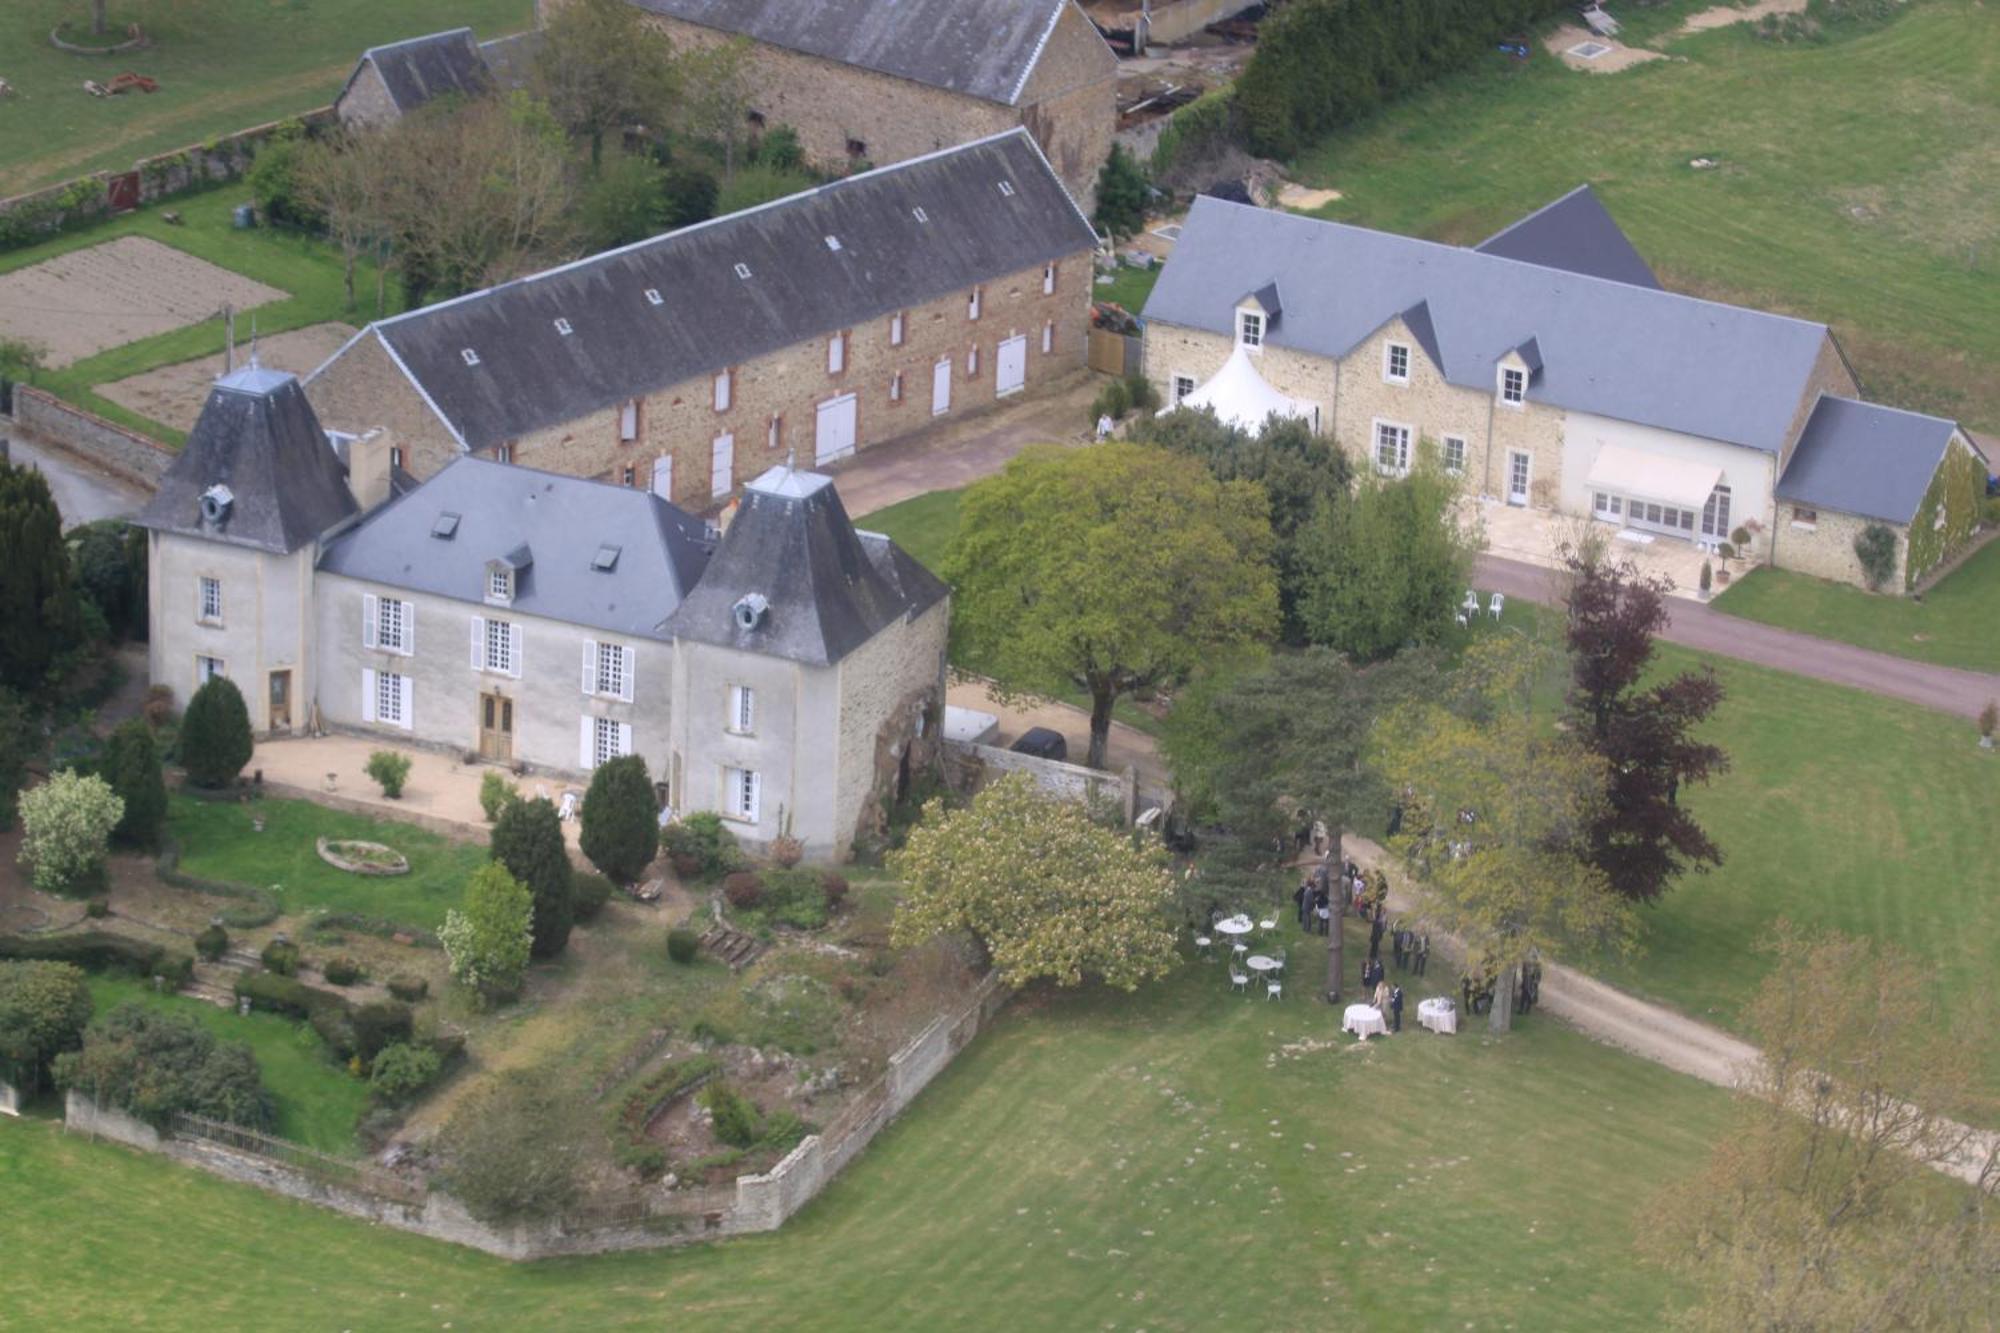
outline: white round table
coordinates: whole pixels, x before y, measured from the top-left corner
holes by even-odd
[[[1364,1041],[1371,1035],[1386,1035],[1388,1030],[1381,1011],[1373,1006],[1365,1004],[1348,1005],[1344,1012],[1342,1030],[1353,1033]]]
[[[1252,970],[1261,973],[1279,969],[1282,965],[1277,959],[1264,955],[1250,955],[1245,961],[1247,966]]]
[[[1216,921],[1214,929],[1219,933],[1233,937],[1245,935],[1254,930],[1254,925],[1248,916],[1240,914]]]
[[[1453,1001],[1444,997],[1432,997],[1420,1001],[1417,1008],[1419,1026],[1440,1034],[1455,1034],[1457,1030],[1457,1009]]]

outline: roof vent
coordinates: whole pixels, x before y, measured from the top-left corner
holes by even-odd
[[[649,304],[656,306],[663,305],[663,297],[657,288],[647,288],[644,293],[645,297]]]
[[[752,275],[751,271],[747,263],[737,262],[734,267],[734,270],[739,279],[749,279]]]
[[[998,181],[998,187],[1001,194],[1006,197],[1014,197],[1015,191],[1010,181],[1004,180]]]
[[[911,210],[916,221],[920,223],[927,223],[929,220],[928,214],[924,208],[920,206],[916,206]]]
[[[754,630],[760,626],[768,615],[769,607],[768,601],[761,593],[750,593],[739,599],[732,607],[732,615],[737,625],[741,630],[748,631]]]
[[[431,536],[441,540],[450,540],[454,538],[460,522],[460,516],[457,512],[443,511],[438,516],[431,529]]]
[[[592,561],[592,569],[601,572],[609,572],[615,568],[622,548],[617,545],[606,544],[599,547]]]
[[[199,501],[203,521],[210,525],[219,525],[226,521],[233,503],[233,493],[227,485],[217,483],[203,493]]]
[[[480,358],[474,349],[469,347],[461,349],[461,355],[464,363],[468,366],[476,366],[480,364]]]
[[[573,331],[570,321],[566,318],[559,317],[554,320],[554,325],[558,333],[563,336],[569,336]]]

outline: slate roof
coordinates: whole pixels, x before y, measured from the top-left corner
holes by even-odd
[[[1901,524],[1911,522],[1958,427],[1949,420],[1823,393],[1818,400],[1775,492],[1779,499]]]
[[[531,74],[534,59],[541,46],[542,34],[538,28],[478,43],[478,50],[487,66],[493,83],[496,87],[509,89],[525,86]]]
[[[705,524],[648,492],[475,458],[460,458],[414,490],[379,508],[328,545],[319,565],[324,572],[482,605],[489,561],[509,562],[518,568],[512,611],[626,635],[658,638],[657,628],[700,577],[710,555]],[[618,547],[616,563],[607,571],[592,567],[604,547]],[[449,538],[435,535],[446,513],[459,516]]]
[[[1426,302],[1438,359],[1448,382],[1492,393],[1499,358],[1530,343],[1543,368],[1527,389],[1529,400],[1779,453],[1828,330],[1822,325],[1412,238],[1198,197],[1144,310],[1145,319],[1233,335],[1234,308],[1245,292],[1275,279],[1286,291],[1286,316],[1268,332],[1267,344],[1340,358],[1394,315]]]
[[[811,339],[1095,246],[1095,234],[1025,129],[1015,129],[970,144],[890,166],[371,325],[368,332],[381,339],[467,449],[479,449]],[[568,320],[572,333],[559,333],[556,319]]]
[[[702,579],[660,629],[673,637],[818,665],[834,664],[900,617],[923,612],[949,595],[945,585],[886,536],[856,532],[830,478],[780,465],[751,482]],[[738,600],[754,593],[768,604],[756,628],[743,630],[733,611]]]
[[[1656,277],[1587,183],[1514,223],[1475,247],[1478,252],[1655,289],[1661,287]]]
[[[991,101],[1015,105],[1051,31],[1070,0],[630,0],[647,11],[778,46]]]
[[[348,81],[350,85],[362,66],[373,64],[381,75],[390,97],[400,112],[407,113],[445,94],[479,95],[493,87],[488,63],[469,28],[458,28],[366,49]]]
[[[358,511],[343,469],[296,377],[259,366],[253,363],[217,380],[179,455],[164,473],[156,493],[134,521],[141,526],[282,554],[298,551]],[[223,520],[214,526],[203,523],[201,497],[217,484],[226,487],[232,496]]]

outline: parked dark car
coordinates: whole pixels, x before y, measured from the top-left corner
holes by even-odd
[[[1062,761],[1067,761],[1067,739],[1060,733],[1047,727],[1033,727],[1026,732],[1009,747],[1012,751],[1040,758]]]

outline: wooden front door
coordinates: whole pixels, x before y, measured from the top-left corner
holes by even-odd
[[[291,672],[287,670],[270,671],[268,686],[268,726],[271,731],[288,730],[292,727],[291,708]]]
[[[512,739],[514,728],[514,700],[494,693],[481,693],[479,705],[479,754],[482,759],[506,764],[512,760]]]

